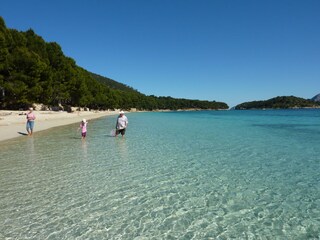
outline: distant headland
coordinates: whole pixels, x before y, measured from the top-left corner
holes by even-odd
[[[260,109],[288,109],[309,108],[320,108],[320,104],[319,97],[320,99],[320,94],[317,95],[311,99],[306,99],[298,97],[292,96],[280,96],[266,100],[257,101],[245,102],[238,105],[234,107],[235,110],[239,110]]]

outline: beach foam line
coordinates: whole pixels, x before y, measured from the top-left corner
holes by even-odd
[[[97,112],[89,111],[84,111],[71,113],[60,111],[62,112],[46,111],[34,111],[36,118],[35,122],[34,133],[45,130],[55,127],[81,122],[83,118],[89,120],[98,118],[106,116],[117,115],[119,111],[95,111]],[[8,140],[14,138],[22,136],[27,134],[26,127],[26,117],[25,112],[19,111],[8,111],[0,110],[0,141]]]

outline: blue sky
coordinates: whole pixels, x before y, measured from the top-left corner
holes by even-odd
[[[1,0],[0,14],[5,20],[7,27],[24,31],[31,28],[47,41],[60,43],[65,55],[73,58],[78,65],[90,71],[126,84],[147,95],[166,96],[194,99],[224,101],[231,107],[242,102],[267,99],[278,96],[292,95],[309,99],[320,92],[320,0],[314,0],[199,0],[80,0],[76,1],[66,0],[45,1],[41,0]]]

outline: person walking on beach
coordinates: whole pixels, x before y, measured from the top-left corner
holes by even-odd
[[[125,116],[123,111],[120,111],[119,115],[117,119],[116,127],[116,131],[115,136],[116,136],[120,134],[122,135],[122,138],[125,134],[128,123],[128,120],[126,116]]]
[[[81,123],[80,124],[80,128],[79,126],[78,130],[81,129],[81,132],[82,140],[85,140],[87,132],[87,126],[88,122],[85,120],[87,119],[83,119]]]
[[[27,122],[26,125],[26,129],[28,133],[29,136],[32,136],[33,132],[34,124],[34,122],[36,118],[35,114],[33,112],[33,108],[31,107],[30,106],[29,111],[26,115]]]

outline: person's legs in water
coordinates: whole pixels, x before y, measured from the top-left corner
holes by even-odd
[[[82,140],[85,140],[86,136],[86,132],[83,132],[82,135]]]
[[[34,122],[35,121],[28,121],[27,124],[26,129],[28,133],[29,137],[30,136],[33,134]]]

